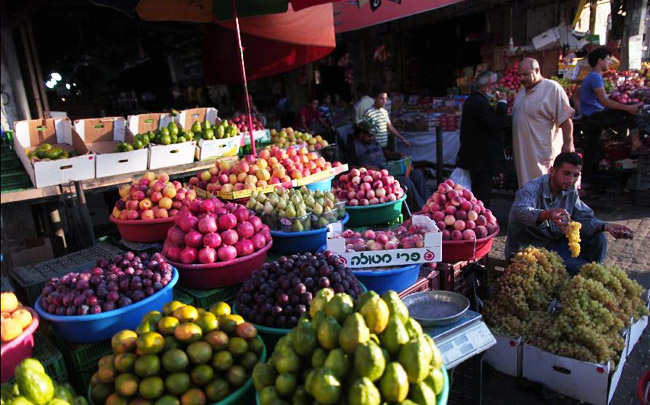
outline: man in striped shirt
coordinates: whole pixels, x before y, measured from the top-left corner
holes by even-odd
[[[401,135],[391,124],[388,112],[384,107],[388,99],[387,92],[384,90],[376,87],[373,92],[374,100],[374,105],[365,112],[363,120],[371,124],[371,132],[374,136],[376,140],[382,148],[386,148],[388,144],[388,133],[398,138],[408,146],[406,147],[410,147],[410,142]]]

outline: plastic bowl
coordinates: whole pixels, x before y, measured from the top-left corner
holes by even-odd
[[[225,287],[240,283],[249,278],[254,270],[260,267],[265,263],[268,251],[274,243],[271,241],[263,248],[248,256],[239,258],[226,262],[218,262],[211,264],[186,264],[167,261],[179,270],[180,276],[180,286],[198,289],[211,289],[219,287]]]
[[[90,343],[108,340],[117,332],[126,329],[135,329],[145,314],[155,310],[161,311],[165,303],[173,300],[173,288],[179,280],[179,272],[174,268],[172,280],[165,287],[154,294],[131,305],[104,313],[79,316],[59,316],[48,313],[40,306],[41,298],[36,299],[35,308],[41,318],[50,322],[55,333],[65,341],[80,343]]]
[[[116,224],[119,233],[122,239],[132,242],[145,243],[153,243],[164,242],[168,231],[174,224],[175,218],[173,217],[147,220],[125,220],[117,219],[110,215],[110,221]]]
[[[356,227],[383,224],[395,220],[401,214],[402,204],[405,200],[407,196],[406,193],[403,197],[395,201],[380,204],[364,206],[352,206],[346,205],[346,210],[350,218],[348,224],[349,227]]]
[[[0,381],[3,383],[13,378],[16,366],[21,363],[25,359],[31,357],[34,346],[34,334],[39,324],[39,318],[36,312],[32,308],[25,307],[32,315],[32,321],[23,332],[14,339],[1,345],[1,375]]]
[[[450,388],[449,377],[446,369],[444,364],[441,369],[443,376],[443,391],[436,398],[436,405],[445,405],[448,403],[448,399]],[[256,392],[255,395],[256,405],[260,405],[259,392]]]
[[[331,191],[332,186],[332,182],[334,177],[330,177],[323,180],[308,184],[306,186],[309,190],[316,191],[321,191],[326,192]]]
[[[270,231],[273,239],[273,246],[272,251],[276,253],[291,254],[295,253],[314,252],[318,250],[321,246],[327,242],[327,227],[313,230],[300,232],[290,232]],[[349,215],[346,215],[341,221],[344,225],[349,221]]]
[[[363,269],[353,269],[353,273],[362,284],[368,289],[381,294],[389,290],[400,292],[412,286],[417,280],[421,264],[412,264],[412,265],[389,268],[385,270]]]
[[[252,376],[247,379],[247,380],[242,386],[221,401],[214,403],[214,405],[224,405],[247,404],[253,403],[254,391]],[[269,350],[266,345],[263,339],[258,336],[257,338],[263,343],[263,351],[258,361],[258,363],[266,362]],[[92,399],[91,392],[92,386],[88,385],[87,397],[89,405],[95,405]]]
[[[445,262],[454,262],[471,260],[476,259],[480,259],[487,255],[491,249],[493,243],[494,237],[498,235],[500,231],[498,224],[494,233],[483,238],[477,239],[475,242],[470,240],[442,240],[442,260]]]

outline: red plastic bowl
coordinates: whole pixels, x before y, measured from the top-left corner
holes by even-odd
[[[32,322],[21,334],[11,341],[1,345],[1,376],[0,381],[3,383],[14,377],[15,369],[23,360],[32,356],[32,352],[34,345],[34,339],[33,335],[39,324],[39,318],[36,312],[32,308],[25,307],[32,315]]]
[[[267,252],[274,242],[270,241],[265,247],[250,255],[225,262],[219,262],[212,264],[186,264],[167,261],[178,269],[180,277],[179,284],[182,286],[197,289],[210,289],[229,286],[240,283],[250,277],[253,271],[259,268],[266,262]]]
[[[162,218],[147,220],[127,220],[117,219],[111,215],[109,220],[116,224],[120,235],[124,240],[133,242],[146,243],[154,243],[163,242],[166,238],[168,230],[174,225],[175,217]]]
[[[481,258],[488,254],[491,249],[493,242],[495,236],[499,234],[500,229],[498,225],[494,233],[483,238],[477,239],[476,242],[468,240],[442,240],[442,261],[447,262],[453,262],[464,261]]]

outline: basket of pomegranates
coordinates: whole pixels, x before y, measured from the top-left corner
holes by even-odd
[[[142,243],[154,243],[164,241],[168,230],[173,226],[175,216],[183,206],[187,205],[196,198],[196,191],[184,189],[179,181],[169,181],[168,175],[162,173],[157,179],[152,172],[147,172],[143,178],[130,184],[122,185],[119,189],[121,198],[116,201],[113,211],[110,217],[110,221],[116,224],[121,238],[127,241]]]
[[[179,212],[175,219],[175,224],[169,229],[163,248],[163,255],[179,270],[181,286],[199,289],[209,289],[228,286],[239,283],[249,278],[253,271],[266,261],[267,252],[272,245],[272,240],[269,227],[263,224],[260,218],[253,214],[244,206],[236,203],[224,203],[216,199],[209,199],[201,201],[196,200],[189,205],[189,209]]]
[[[386,169],[376,170],[362,168],[353,169],[347,174],[342,175],[334,182],[332,190],[338,199],[346,202],[346,210],[349,216],[348,226],[355,227],[383,224],[395,220],[400,216],[406,195],[400,184]]]
[[[476,199],[472,192],[459,184],[455,184],[450,178],[438,186],[438,190],[429,198],[419,214],[426,215],[435,221],[437,226],[442,232],[442,260],[446,262],[453,262],[479,259],[488,254],[492,246],[494,237],[498,235],[500,230],[496,218],[489,209],[485,208],[482,201]]]
[[[254,324],[270,352],[279,339],[290,332],[297,324],[301,316],[311,310],[315,312],[320,309],[311,306],[313,300],[321,290],[328,289],[321,293],[330,297],[339,292],[345,292],[355,299],[366,290],[350,270],[340,261],[338,256],[329,251],[318,254],[307,253],[291,255],[270,263],[266,263],[259,269],[254,271],[249,279],[244,281],[237,295],[234,308],[238,314]]]
[[[150,256],[145,253],[138,255],[128,252],[123,255],[115,256],[112,260],[98,259],[96,267],[79,273],[71,272],[59,278],[53,278],[45,285],[40,296],[35,303],[35,308],[40,318],[50,322],[55,333],[66,341],[78,343],[88,343],[108,340],[119,330],[136,328],[145,313],[156,310],[162,311],[163,305],[173,299],[173,289],[179,278],[178,272],[165,259],[159,252]]]

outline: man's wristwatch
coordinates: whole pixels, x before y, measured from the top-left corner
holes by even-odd
[[[606,228],[606,225],[608,224],[604,223],[600,226],[599,230],[599,234],[601,232],[605,232]]]

